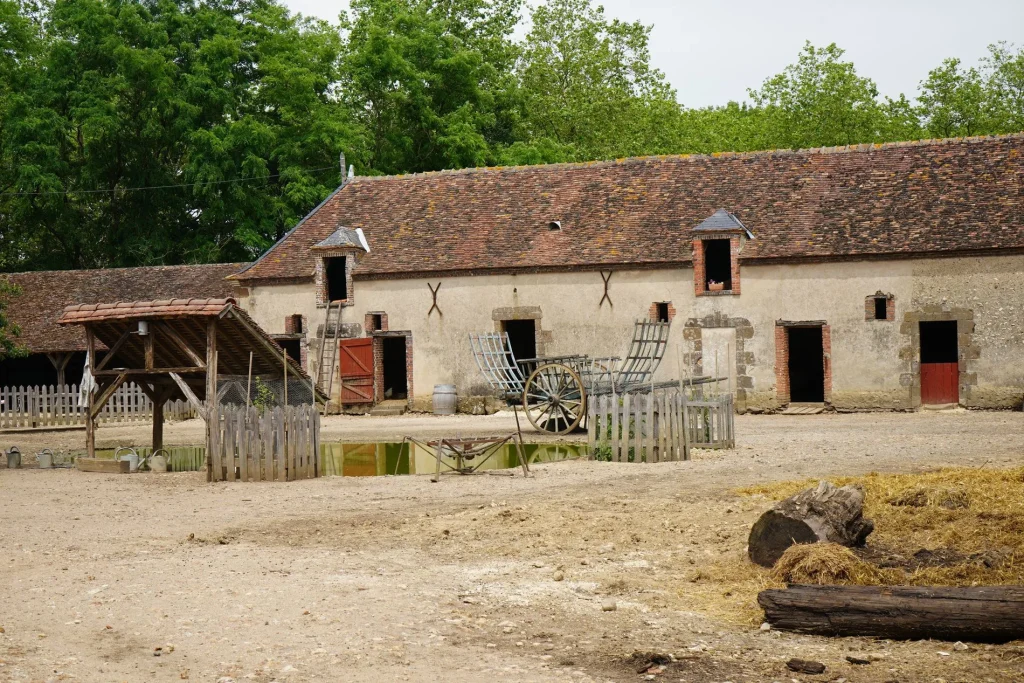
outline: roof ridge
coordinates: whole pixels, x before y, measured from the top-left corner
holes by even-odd
[[[464,175],[541,169],[555,171],[620,165],[621,164],[671,160],[698,160],[728,158],[737,159],[777,156],[820,155],[875,151],[897,148],[948,145],[960,143],[971,144],[996,140],[1024,139],[1024,131],[1014,133],[942,138],[929,138],[914,140],[791,149],[786,148],[740,152],[727,151],[703,153],[651,155],[587,161],[503,166],[485,166],[401,174],[356,176],[347,180],[345,185],[360,182],[416,178],[451,175]]]
[[[84,268],[60,270],[38,270],[22,271],[0,272],[0,276],[26,275],[50,273],[60,273],[64,274],[77,273],[93,273],[117,271],[150,270],[158,268],[175,269],[213,267],[218,266],[229,267],[242,267],[247,265],[251,262],[229,262],[227,263],[187,264],[164,264],[122,267],[94,268]]]

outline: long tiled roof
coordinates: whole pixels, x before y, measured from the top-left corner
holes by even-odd
[[[11,298],[9,310],[11,319],[21,327],[21,335],[16,341],[33,352],[81,351],[85,349],[84,334],[80,328],[58,326],[57,322],[67,305],[96,304],[108,302],[183,298],[230,297],[234,284],[225,277],[241,270],[245,263],[221,264],[59,271],[44,271],[4,274],[0,277],[21,286],[22,294]]]
[[[79,304],[66,306],[63,314],[58,321],[58,325],[80,324],[90,322],[157,318],[161,319],[181,317],[217,317],[228,304],[234,304],[235,300],[228,298],[204,298],[202,299],[174,299],[151,301],[123,302],[108,304]]]
[[[1024,134],[995,137],[955,139],[795,151],[655,157],[593,163],[469,170],[388,177],[358,177],[342,187],[237,279],[308,278],[315,272],[311,248],[341,226],[364,229],[371,251],[360,257],[356,276],[367,277],[464,270],[569,268],[626,265],[653,267],[686,263],[691,259],[691,230],[721,207],[733,213],[756,236],[742,252],[742,260],[850,258],[1024,248]],[[560,221],[562,230],[549,229],[551,221]]]

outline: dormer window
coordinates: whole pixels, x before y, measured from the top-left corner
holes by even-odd
[[[360,229],[352,229],[341,227],[324,240],[313,246],[311,250],[317,258],[315,277],[317,296],[317,304],[321,306],[328,305],[334,302],[340,302],[346,306],[353,304],[353,288],[352,273],[355,267],[357,254],[368,252],[369,248],[364,235]]]
[[[557,231],[561,230],[562,226],[560,221],[556,220],[549,222],[548,227],[550,231]]]
[[[694,283],[696,295],[738,295],[740,291],[738,256],[746,240],[753,239],[753,235],[735,215],[723,209],[720,209],[693,229],[694,234],[693,245]]]
[[[348,299],[347,271],[347,256],[338,256],[340,257],[325,258],[325,275],[328,298],[328,302],[339,301],[343,301]]]

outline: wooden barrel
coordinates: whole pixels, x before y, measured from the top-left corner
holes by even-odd
[[[433,412],[437,415],[448,415],[455,414],[457,410],[457,394],[455,385],[445,384],[439,384],[434,386],[433,399]]]

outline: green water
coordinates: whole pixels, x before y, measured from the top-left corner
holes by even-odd
[[[432,451],[408,443],[396,442],[377,442],[373,443],[321,443],[321,451],[324,476],[375,476],[400,474],[434,473],[436,461]],[[528,463],[552,462],[583,457],[587,453],[584,445],[544,444],[524,444],[524,454]],[[205,470],[205,447],[173,447],[168,449],[168,470],[174,472]],[[517,450],[514,445],[504,445],[480,466],[480,470],[495,470],[519,467],[520,463]],[[95,451],[98,458],[113,458],[116,449],[103,449]],[[141,459],[149,454],[152,448],[142,447],[135,449]],[[443,461],[454,467],[456,463],[454,459],[445,457]],[[480,463],[480,458],[464,463],[471,467]],[[450,471],[445,466],[441,471]]]

